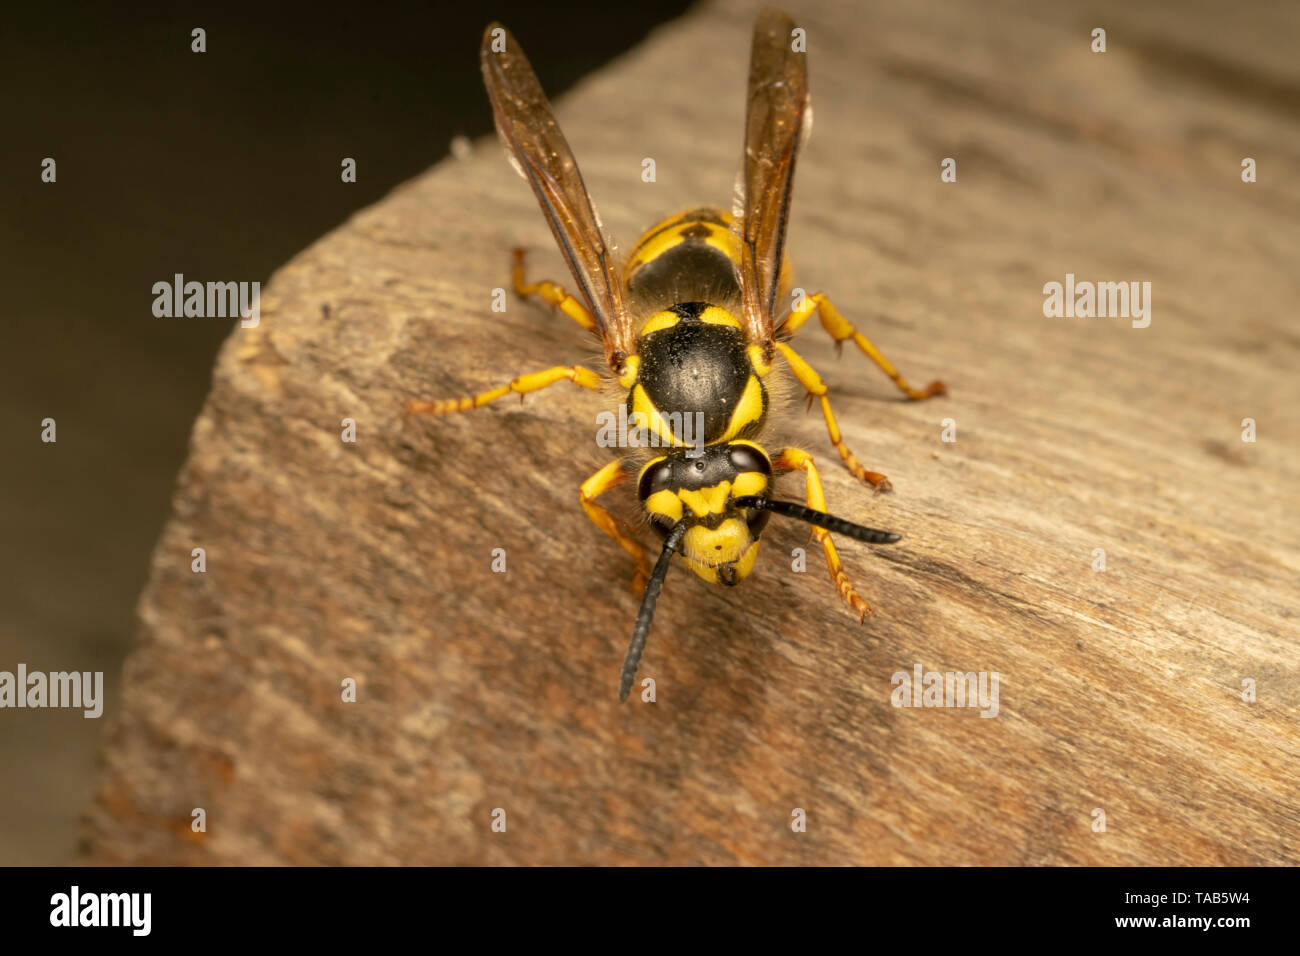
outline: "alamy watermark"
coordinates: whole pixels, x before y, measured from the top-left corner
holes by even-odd
[[[1107,317],[1132,318],[1132,328],[1147,328],[1151,322],[1151,282],[1106,282],[1076,281],[1073,273],[1066,273],[1065,283],[1050,281],[1043,286],[1044,301],[1043,313],[1046,318],[1061,317],[1075,318]]]
[[[654,412],[658,427],[653,427],[651,416],[639,411],[629,412],[625,403],[617,411],[601,411],[596,418],[598,428],[596,442],[599,447],[612,448],[639,447],[672,447],[680,445],[664,435],[676,437],[686,448],[685,457],[696,458],[703,456],[705,427],[703,412]]]
[[[951,708],[958,707],[979,708],[981,718],[997,717],[999,710],[999,672],[950,672],[924,671],[921,663],[916,663],[912,673],[901,671],[892,674],[891,704],[895,707],[942,707]]]
[[[74,884],[68,893],[56,893],[50,897],[51,912],[49,920],[52,927],[115,927],[130,928],[134,936],[148,936],[151,931],[151,892],[100,893],[82,892],[79,886]]]
[[[0,708],[83,708],[83,717],[90,719],[99,718],[103,711],[103,672],[54,672],[28,671],[25,663],[18,663],[17,672],[0,671]]]
[[[256,327],[260,321],[260,282],[211,282],[185,281],[182,273],[176,273],[171,282],[163,280],[153,284],[152,291],[155,297],[152,310],[155,317],[241,317],[241,326],[245,328]]]

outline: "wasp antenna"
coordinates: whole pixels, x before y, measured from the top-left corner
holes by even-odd
[[[665,579],[673,552],[677,549],[686,531],[686,523],[679,520],[670,532],[646,586],[629,647],[621,672],[619,695],[620,702],[625,701],[630,691],[649,633],[658,597]]]
[[[831,532],[866,543],[883,544],[895,543],[902,538],[900,534],[865,527],[793,502],[769,499],[761,496],[747,496],[735,499],[735,504],[741,507],[765,510],[812,524]]]

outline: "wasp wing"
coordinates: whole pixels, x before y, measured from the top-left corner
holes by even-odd
[[[742,293],[742,323],[748,341],[768,349],[772,344],[774,316],[797,153],[810,116],[805,53],[794,51],[794,22],[781,11],[769,8],[761,13],[755,25],[748,85],[745,154],[740,183],[740,213],[733,226],[742,243],[738,278]]]
[[[611,367],[620,372],[623,359],[635,351],[635,331],[624,300],[621,279],[621,266],[604,235],[572,153],[560,129],[539,82],[520,46],[505,28],[493,22],[485,31],[480,58],[485,83],[494,112],[497,130],[515,166],[534,190],[560,249],[601,330],[606,355]]]

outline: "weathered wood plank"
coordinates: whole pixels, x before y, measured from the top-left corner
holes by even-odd
[[[804,10],[817,128],[799,166],[790,248],[801,282],[828,291],[912,379],[946,378],[951,397],[906,405],[860,354],[836,356],[814,325],[800,333],[801,349],[829,382],[846,439],[865,463],[891,476],[897,492],[873,498],[836,465],[818,416],[794,402],[784,424],[793,441],[819,455],[832,510],[906,535],[892,550],[840,545],[848,571],[878,613],[863,627],[837,603],[814,551],[803,575],[786,558],[804,534],[774,521],[756,574],[734,591],[716,590],[674,569],[641,671],[657,680],[658,702],[616,704],[616,678],[636,607],[629,561],[577,508],[577,485],[606,460],[594,444],[595,416],[608,400],[562,388],[448,420],[404,420],[402,402],[488,388],[519,372],[596,357],[599,349],[566,319],[512,300],[505,315],[489,311],[490,289],[507,285],[507,249],[528,244],[535,269],[566,280],[531,196],[491,142],[432,170],[308,249],[275,276],[258,329],[236,331],[223,350],[141,606],[143,625],[87,830],[87,858],[100,862],[327,863],[1300,863],[1300,631],[1297,627],[1297,272],[1300,255],[1300,69],[1284,48],[1299,26],[1295,9],[1181,7],[1044,12],[1029,2],[989,8],[935,1],[864,12],[832,2]],[[558,110],[607,225],[625,241],[670,209],[727,200],[737,162],[751,9],[732,2],[701,8],[575,91]],[[1000,674],[999,713],[892,707],[890,675],[914,667]],[[1044,318],[1042,286],[1065,278],[1152,282],[1152,320]],[[1109,29],[1109,53],[1089,52],[1091,27]],[[1259,161],[1259,183],[1240,182],[1243,156]],[[207,809],[208,833],[189,832],[191,808]],[[208,573],[190,572],[191,548],[207,548]],[[358,703],[340,702],[342,678],[360,682]],[[957,159],[958,182],[940,183],[939,161]],[[342,418],[357,421],[357,444],[339,441]],[[656,158],[658,182],[639,181],[645,156]],[[792,809],[808,811],[807,833],[790,831]],[[496,547],[507,549],[508,573],[490,571]],[[507,833],[489,829],[496,807],[508,811]],[[1241,441],[1242,419],[1257,421],[1258,442]],[[1258,702],[1241,700],[1245,678],[1258,682]],[[943,418],[955,421],[957,442],[940,441]]]

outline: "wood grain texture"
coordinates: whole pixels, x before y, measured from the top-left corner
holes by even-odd
[[[610,400],[565,386],[455,418],[404,420],[404,400],[462,395],[553,364],[598,363],[599,347],[563,316],[512,298],[504,315],[489,309],[515,243],[530,247],[533,275],[567,281],[530,193],[489,140],[398,190],[286,264],[265,293],[260,327],[235,331],[223,349],[141,605],[142,627],[86,827],[85,858],[99,863],[561,863],[1300,864],[1300,629],[1296,621],[1300,258],[1300,68],[1287,50],[1300,22],[1285,5],[995,6],[932,1],[884,7],[828,2],[791,10],[807,31],[816,129],[799,165],[789,247],[800,284],[826,291],[917,384],[942,376],[952,396],[910,405],[851,347],[840,359],[814,323],[796,341],[828,382],[848,444],[897,489],[874,497],[838,466],[819,417],[795,399],[783,423],[791,441],[819,456],[831,510],[905,535],[892,549],[839,544],[849,574],[877,611],[864,627],[837,602],[815,550],[801,575],[788,559],[806,533],[774,519],[755,574],[735,590],[715,589],[674,567],[640,673],[657,679],[658,702],[616,704],[617,676],[635,612],[631,561],[581,514],[576,488],[607,459],[595,443],[595,416]],[[565,98],[557,109],[608,228],[626,244],[659,215],[700,202],[727,202],[738,158],[752,6],[719,2],[673,24]],[[1152,282],[1152,323],[1043,317],[1044,282],[1081,279]],[[891,674],[923,668],[1000,674],[999,714],[891,706]],[[1088,51],[1093,26],[1109,29],[1109,53]],[[1240,182],[1241,157],[1259,161],[1259,183]],[[207,809],[208,833],[189,832],[191,808]],[[207,574],[190,572],[191,548],[207,548]],[[940,183],[941,158],[957,159],[958,182]],[[359,681],[358,703],[340,702],[343,678]],[[340,442],[341,419],[357,421],[356,445]],[[639,181],[645,156],[657,160],[657,183]],[[491,549],[506,549],[507,573],[491,572]],[[612,493],[622,514],[634,514],[631,490]],[[491,832],[492,809],[506,809],[508,832]],[[807,811],[807,833],[791,832],[793,809]],[[1258,441],[1241,441],[1242,419],[1257,421]],[[956,443],[940,441],[941,419],[956,422]]]

